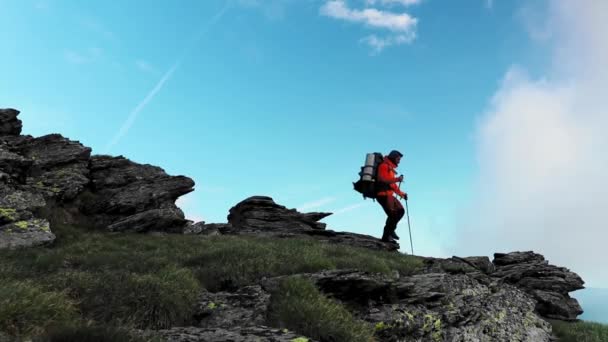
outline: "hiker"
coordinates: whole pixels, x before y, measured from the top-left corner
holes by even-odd
[[[399,200],[393,195],[396,194],[407,201],[407,194],[401,190],[397,184],[403,181],[403,175],[396,177],[395,169],[399,164],[403,154],[398,151],[394,150],[388,154],[378,166],[377,181],[380,185],[380,189],[377,193],[377,200],[384,210],[387,216],[382,237],[382,241],[387,242],[395,242],[392,239],[398,240],[399,238],[395,231],[398,223],[405,214],[405,211]]]

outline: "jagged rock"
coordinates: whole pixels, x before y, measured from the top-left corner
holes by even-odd
[[[328,213],[313,213],[303,214],[294,209],[287,209],[286,207],[276,204],[271,197],[261,196],[253,196],[242,201],[229,210],[228,221],[236,231],[241,232],[252,231],[257,232],[264,231],[279,232],[281,231],[289,233],[295,229],[325,229],[325,224],[316,221],[332,214]]]
[[[233,293],[227,292],[216,292],[218,293],[205,292],[201,295],[195,316],[195,319],[199,322],[197,326],[205,328],[216,327],[228,328],[236,326],[263,325],[265,322],[267,309],[270,299],[270,294],[263,290],[260,285],[255,285],[242,288]]]
[[[462,260],[474,267],[487,274],[492,274],[495,270],[495,266],[490,260],[487,256],[467,257],[462,258],[454,256],[453,258]]]
[[[3,183],[12,184],[12,183],[21,184],[25,183],[28,172],[33,165],[33,161],[18,154],[10,151],[9,147],[6,144],[0,143],[0,169],[5,175]]]
[[[31,247],[45,245],[52,243],[56,238],[50,229],[49,222],[43,219],[32,218],[28,220],[22,220],[13,222],[0,226],[0,249],[14,249],[26,247]]]
[[[45,206],[46,204],[45,200],[41,194],[25,191],[10,187],[0,186],[0,210],[13,211],[14,213],[14,219],[10,221],[18,220],[24,218],[31,218],[32,213]]]
[[[91,149],[82,145],[80,142],[67,139],[58,134],[51,134],[36,138],[29,136],[21,136],[4,140],[11,153],[17,154],[26,160],[28,171],[21,174],[33,191],[43,194],[47,198],[57,198],[63,201],[73,200],[86,186],[89,182],[88,173],[88,165]]]
[[[177,327],[172,329],[141,332],[137,334],[149,338],[155,336],[160,336],[165,342],[258,342],[262,341],[269,342],[292,342],[301,336],[285,329],[277,329],[265,326],[259,326],[239,327],[238,326],[230,329],[218,328]],[[306,337],[305,341],[310,342],[316,342]]]
[[[220,235],[222,231],[228,231],[232,229],[231,224],[221,224],[215,223],[207,224],[203,221],[191,224],[190,224],[185,227],[183,233],[190,235]]]
[[[526,293],[511,285],[494,282],[487,286],[468,274],[426,273],[398,277],[375,274],[353,270],[335,270],[303,275],[313,281],[322,292],[348,305],[360,319],[367,321],[375,326],[377,340],[386,341],[540,341],[550,342],[551,326],[534,312],[535,303]],[[272,292],[283,277],[266,279],[263,286]]]
[[[569,292],[584,288],[582,279],[575,273],[566,268],[550,265],[543,256],[528,250],[527,252],[495,253],[493,262],[496,266],[496,270],[492,275],[520,288],[529,294],[538,302],[536,308],[539,313],[548,318],[572,321],[583,312],[577,300],[570,297]]]
[[[55,235],[51,232],[48,221],[34,217],[34,212],[45,206],[46,203],[43,197],[39,194],[24,191],[4,185],[0,185],[0,249],[11,249],[44,245],[54,242]]]
[[[79,142],[70,140],[56,133],[35,138],[29,135],[21,136],[21,121],[17,118],[19,111],[12,109],[0,109],[0,216],[0,225],[8,225],[17,222],[41,219],[58,220],[63,223],[102,227],[114,231],[144,232],[155,231],[181,233],[190,221],[186,220],[182,211],[175,204],[176,198],[193,190],[194,182],[185,176],[170,177],[159,167],[137,164],[123,157],[97,156],[91,157],[91,148],[84,146]],[[20,234],[19,241],[32,237],[31,245],[41,244],[47,237],[36,237],[31,234]],[[22,241],[20,245],[28,245]]]
[[[17,117],[20,112],[15,109],[9,108],[7,109],[0,109],[0,135],[20,135],[22,128],[22,122]]]
[[[92,156],[90,162],[91,191],[82,193],[77,199],[80,210],[86,215],[92,217],[98,226],[114,230],[144,231],[153,230],[167,230],[173,232],[181,232],[188,222],[184,217],[183,212],[175,204],[175,200],[180,196],[193,191],[194,182],[190,178],[183,176],[169,176],[161,168],[146,164],[142,165],[131,161],[121,156],[117,157],[105,156]],[[130,223],[136,223],[138,227],[130,229],[124,225]],[[162,226],[167,223],[167,227]]]
[[[517,264],[528,263],[548,263],[542,255],[529,251],[525,252],[498,253],[494,254],[493,264],[497,266],[505,266]]]
[[[184,218],[183,212],[177,208],[169,208],[167,209],[152,209],[129,216],[121,220],[111,224],[106,228],[110,231],[117,232],[146,232],[153,231],[176,232],[182,233],[184,225],[188,222]]]
[[[332,214],[315,212],[309,213],[301,213],[294,209],[288,209],[284,206],[275,203],[271,197],[263,196],[253,196],[242,201],[230,209],[228,217],[229,224],[219,231],[223,234],[250,234],[278,238],[285,238],[307,236],[325,242],[379,250],[397,251],[400,246],[396,243],[386,243],[371,236],[345,232],[337,232],[326,229],[326,225],[317,221]]]
[[[13,144],[13,149],[23,156],[34,161],[37,167],[43,170],[49,170],[58,166],[80,162],[87,163],[91,152],[91,148],[83,146],[79,141],[72,141],[58,134],[49,134],[41,137],[34,138],[30,136],[26,136],[19,140]]]

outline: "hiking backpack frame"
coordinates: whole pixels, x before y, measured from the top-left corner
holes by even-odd
[[[359,173],[360,179],[356,182],[353,183],[354,190],[362,194],[364,199],[370,198],[375,200],[377,196],[378,191],[380,191],[380,185],[377,181],[378,166],[383,160],[383,155],[378,152],[373,153],[368,153],[366,156],[366,160],[364,165]]]

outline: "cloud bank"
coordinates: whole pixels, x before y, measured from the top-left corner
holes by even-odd
[[[475,200],[465,212],[453,249],[459,255],[475,253],[492,257],[492,253],[519,250],[533,250],[546,256],[551,263],[567,267],[580,274],[590,287],[608,287],[608,269],[605,265],[606,245],[608,238],[607,219],[604,214],[608,204],[608,133],[608,105],[607,100],[608,79],[608,2],[599,1],[580,3],[564,0],[548,2],[548,8],[543,9],[546,21],[527,27],[533,41],[539,43],[535,34],[541,26],[545,43],[551,44],[551,59],[547,64],[551,66],[542,78],[532,78],[521,66],[514,66],[507,71],[486,112],[479,120],[476,133],[479,170]]]

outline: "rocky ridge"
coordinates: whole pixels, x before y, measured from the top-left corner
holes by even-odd
[[[19,110],[0,108],[0,249],[39,246],[53,243],[52,223],[79,224],[115,232],[155,232],[188,234],[195,238],[204,238],[209,235],[251,235],[278,238],[307,237],[325,242],[379,250],[398,251],[399,244],[388,244],[370,236],[329,230],[321,220],[332,213],[301,213],[278,204],[270,197],[256,196],[245,199],[229,210],[226,223],[190,222],[175,204],[176,198],[194,190],[194,182],[186,176],[171,176],[159,167],[135,163],[121,156],[91,155],[91,149],[56,133],[36,138],[21,135],[22,124],[18,118]],[[486,257],[454,257],[446,259],[421,257],[424,266],[417,274],[388,276],[352,270],[329,271],[299,275],[309,279],[326,295],[349,305],[357,317],[375,325],[378,339],[385,341],[551,341],[551,327],[543,318],[574,320],[583,312],[577,301],[569,296],[569,292],[583,288],[583,279],[566,268],[550,265],[541,254],[528,252],[495,253],[493,261]],[[272,292],[283,277],[275,277],[233,291],[203,292],[196,304],[195,325],[152,332],[172,341],[292,341],[299,336],[291,332],[266,326],[266,313]]]

